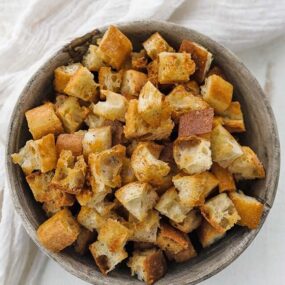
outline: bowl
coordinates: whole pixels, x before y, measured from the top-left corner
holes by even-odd
[[[116,25],[134,42],[134,49],[141,48],[138,44],[145,40],[153,33],[157,31],[173,46],[177,48],[183,39],[190,39],[208,48],[213,54],[215,63],[223,69],[229,80],[234,86],[234,99],[240,101],[245,117],[245,123],[248,131],[239,137],[242,144],[251,146],[255,150],[265,167],[267,175],[265,179],[254,181],[244,185],[242,189],[261,200],[265,205],[265,209],[259,229],[251,230],[236,226],[221,240],[209,248],[202,250],[198,256],[183,264],[176,264],[172,263],[166,276],[157,282],[156,285],[187,284],[196,284],[206,279],[220,271],[236,259],[252,242],[266,218],[273,204],[277,188],[280,165],[280,152],[278,134],[275,119],[269,103],[262,89],[255,78],[238,58],[230,51],[208,37],[188,28],[171,23],[154,21],[135,21]],[[27,84],[19,98],[11,117],[7,143],[6,163],[11,193],[14,205],[21,218],[26,231],[43,252],[71,273],[88,282],[99,285],[119,284],[143,284],[131,276],[129,270],[124,266],[120,266],[106,277],[101,274],[90,256],[79,256],[70,247],[59,253],[52,253],[43,248],[36,237],[36,229],[45,219],[45,215],[41,208],[41,205],[34,200],[19,166],[13,165],[10,157],[12,153],[16,152],[24,145],[26,140],[31,138],[24,115],[25,111],[41,104],[43,100],[53,96],[52,83],[54,69],[61,65],[80,60],[90,43],[94,43],[108,27],[104,26],[76,39],[65,46],[50,58],[34,75]]]

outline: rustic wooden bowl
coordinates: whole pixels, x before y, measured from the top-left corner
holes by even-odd
[[[245,117],[246,126],[248,131],[240,137],[242,144],[251,146],[262,160],[267,174],[265,179],[251,182],[245,186],[244,190],[264,202],[265,210],[262,219],[261,226],[265,220],[273,203],[277,188],[280,163],[278,134],[274,116],[270,105],[259,84],[249,71],[234,54],[211,39],[193,30],[171,23],[151,21],[139,21],[120,24],[118,26],[132,41],[137,49],[141,47],[140,43],[156,31],[162,34],[171,45],[177,48],[182,39],[190,39],[199,43],[206,47],[213,53],[215,61],[225,72],[229,80],[234,86],[234,99],[240,100]],[[10,187],[15,207],[22,219],[25,228],[30,236],[43,252],[62,266],[69,272],[84,280],[97,285],[106,284],[141,284],[141,282],[130,276],[129,270],[122,265],[107,276],[101,274],[90,256],[82,257],[74,253],[73,249],[69,248],[60,253],[53,253],[48,251],[39,244],[36,235],[36,229],[46,218],[40,204],[35,202],[26,182],[20,167],[12,164],[10,154],[17,152],[31,136],[28,131],[27,125],[24,114],[27,110],[41,104],[45,100],[53,97],[52,82],[54,69],[73,60],[80,60],[88,44],[95,41],[107,27],[102,27],[72,42],[60,50],[36,72],[25,88],[20,97],[13,112],[9,132],[9,137],[7,147],[7,170],[9,177]],[[221,240],[209,248],[201,251],[197,257],[188,262],[181,264],[172,263],[166,276],[155,284],[167,285],[176,284],[195,284],[212,276],[227,266],[234,260],[246,249],[256,236],[259,230],[250,230],[240,227],[235,227]]]

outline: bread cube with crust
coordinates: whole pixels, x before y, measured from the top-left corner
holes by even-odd
[[[201,212],[204,217],[218,232],[223,233],[232,228],[240,219],[240,217],[231,199],[227,195],[226,193],[222,193],[208,200],[205,204],[201,206]]]
[[[133,69],[138,70],[146,69],[147,67],[148,61],[146,52],[143,48],[141,51],[137,52],[132,52],[131,55],[131,65]]]
[[[105,150],[99,153],[93,153],[89,154],[88,161],[89,166],[92,174],[95,179],[98,183],[103,183],[103,184],[113,188],[120,187],[121,183],[121,178],[120,174],[123,166],[123,160],[125,156],[126,152],[126,147],[121,145],[117,145],[109,149]]]
[[[77,156],[82,155],[83,151],[82,143],[83,137],[84,135],[80,133],[74,133],[72,134],[61,134],[57,137],[56,144],[56,149],[58,154],[60,154],[62,150],[70,150],[74,156]]]
[[[173,177],[173,182],[176,189],[178,190],[181,203],[186,206],[191,208],[192,207],[203,205],[207,196],[218,186],[218,181],[214,175],[207,171],[202,173],[188,176],[187,175],[179,174]]]
[[[233,88],[232,84],[225,80],[221,77],[217,75],[212,75],[208,77],[207,77],[205,81],[205,83],[201,88],[201,92],[203,96],[203,99],[207,102],[218,112],[224,112],[230,106],[232,99],[233,92]]]
[[[147,53],[149,57],[153,60],[155,60],[161,52],[173,52],[174,50],[165,40],[157,31],[156,33],[152,34],[147,40],[143,42],[143,46]]]
[[[92,45],[89,45],[88,49],[82,60],[82,64],[86,67],[92,72],[97,71],[102,67],[105,66],[105,65],[102,59],[98,53],[98,46],[94,45],[90,44]]]
[[[129,158],[125,157],[123,160],[123,166],[121,172],[122,185],[124,185],[135,181],[136,179],[136,177],[133,169],[131,164],[131,160]]]
[[[187,53],[177,53],[163,52],[158,55],[159,62],[158,60],[158,82],[161,84],[167,84],[187,82],[189,78],[195,71],[195,62],[191,59],[191,55]]]
[[[187,137],[180,137],[174,141],[173,152],[174,159],[179,168],[188,174],[202,173],[203,172],[210,169],[212,162],[210,144],[211,143],[207,140],[197,136],[191,136]]]
[[[233,176],[227,169],[223,168],[219,165],[216,163],[215,162],[212,166],[211,171],[216,177],[219,181],[219,192],[221,193],[227,191],[235,191],[236,189],[235,181],[234,180]]]
[[[79,193],[82,189],[84,185],[86,172],[87,170],[87,166],[84,160],[83,156],[74,157],[71,151],[67,150],[63,150],[61,153],[57,163],[55,174],[51,182],[51,186],[60,190],[71,194],[75,194]]]
[[[98,116],[93,113],[91,109],[89,109],[90,111],[85,120],[86,121],[84,121],[89,128],[92,129],[104,126],[106,125],[106,123],[108,120],[101,116]],[[89,106],[91,107],[94,105],[92,104]]]
[[[83,226],[90,231],[92,231],[95,229],[96,231],[100,231],[99,230],[106,221],[106,217],[101,216],[94,208],[91,208],[87,206],[81,206],[80,210],[77,217],[77,221]]]
[[[241,147],[242,151],[242,155],[240,156],[231,163],[228,168],[229,171],[234,174],[235,178],[239,180],[246,179],[257,179],[255,178],[261,179],[265,177],[265,171],[261,161],[259,159],[255,153],[251,148],[246,146]]]
[[[138,182],[134,182],[127,184],[115,192],[115,196],[122,205],[135,217],[140,221],[142,221],[147,217],[148,211],[152,209],[156,203],[158,199],[158,195],[157,194],[150,184],[146,183]]]
[[[52,217],[53,215],[57,213],[63,209],[63,207],[60,207],[53,202],[55,201],[48,201],[50,202],[45,202],[42,204],[42,208],[48,218]],[[72,196],[73,195],[67,194],[68,195]]]
[[[119,72],[113,71],[112,71],[111,67],[101,67],[99,70],[98,74],[98,78],[101,91],[102,90],[108,90],[117,93],[121,92],[120,91],[123,78],[123,70],[117,71]],[[101,92],[100,98],[105,98],[105,94]]]
[[[127,266],[131,268],[131,276],[137,275],[137,278],[142,281],[149,285],[153,284],[165,275],[167,270],[167,264],[164,256],[161,250],[153,248],[142,251],[134,251],[127,264]]]
[[[163,147],[159,145],[152,142],[140,142],[135,149],[132,155],[131,160],[131,164],[137,179],[142,182],[147,182],[154,185],[159,185],[163,177],[167,176],[170,171],[169,165],[165,162],[158,159],[160,153]]]
[[[101,93],[105,95],[106,97],[106,101],[100,101],[96,104],[92,104],[91,107],[92,110],[95,115],[104,117],[106,119],[113,120],[111,121],[118,120],[124,122],[125,120],[125,115],[127,111],[128,107],[128,100],[123,96],[119,94],[112,92],[108,90],[101,90]]]
[[[233,203],[240,217],[238,224],[242,226],[246,226],[250,229],[255,229],[259,226],[261,218],[263,213],[264,207],[264,205],[254,198],[246,195],[241,191],[237,192],[233,192],[229,193],[229,196]]]
[[[232,135],[221,125],[217,125],[213,130],[211,134],[211,143],[212,157],[213,161],[218,163],[218,164],[224,168],[226,168],[235,160],[241,156],[242,156],[243,152],[242,148]]]
[[[38,239],[43,246],[47,249],[54,252],[58,252],[62,250],[73,243],[77,238],[79,234],[80,230],[80,226],[74,218],[69,210],[66,208],[57,213],[42,224],[41,224],[37,230],[37,235]]]
[[[80,227],[80,231],[76,241],[75,242],[74,246],[75,252],[81,255],[84,255],[86,252],[90,243],[94,241],[96,236],[95,232],[90,231],[87,229],[83,227]]]
[[[57,161],[57,156],[55,144],[54,134],[49,134],[37,140],[30,140],[26,142],[25,146],[21,148],[19,152],[11,155],[13,163],[20,165],[25,175],[29,175],[35,170],[39,170],[43,173],[45,173],[55,169]]]
[[[55,135],[59,134],[63,132],[63,127],[61,122],[57,116],[54,109],[54,105],[49,102],[29,110],[25,113],[30,133],[32,134],[34,140],[35,139],[39,139],[49,134],[55,134]]]
[[[119,70],[128,57],[131,53],[132,49],[133,49],[131,41],[115,26],[111,25],[107,30],[99,44],[99,47],[97,51],[99,55],[103,60],[105,62],[113,68]]]
[[[61,66],[57,67],[54,71],[54,79],[53,83],[55,91],[59,93],[64,93],[64,90],[66,86],[70,79],[82,65],[79,63],[75,63],[65,66]]]
[[[211,53],[205,48],[197,43],[193,42],[189,40],[183,40],[180,46],[179,52],[185,52],[190,53],[192,58],[195,63],[196,67],[195,74],[194,72],[193,77],[197,82],[202,83],[210,67],[213,57]]]
[[[158,63],[158,59],[152,61],[147,65],[147,69],[148,79],[153,85],[157,87],[158,85],[158,67],[159,67]]]
[[[85,67],[80,67],[72,77],[71,77],[64,90],[64,93],[70,96],[76,97],[83,100],[84,101],[88,101],[92,102],[96,101],[99,97],[99,86],[94,80],[94,75]]]

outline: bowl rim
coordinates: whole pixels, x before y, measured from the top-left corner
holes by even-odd
[[[205,274],[202,273],[198,278],[190,282],[186,280],[184,284],[196,284],[209,278],[221,271],[229,265],[241,255],[248,247],[254,239],[262,227],[267,216],[273,204],[277,191],[280,169],[280,145],[278,131],[275,117],[268,98],[265,94],[257,80],[240,59],[230,50],[211,38],[197,31],[182,25],[176,24],[170,22],[153,20],[140,20],[134,21],[115,22],[107,25],[100,26],[95,30],[104,31],[112,24],[121,28],[138,25],[139,26],[144,25],[163,26],[169,29],[173,28],[183,30],[190,33],[195,34],[202,39],[206,40],[223,51],[235,61],[254,84],[261,96],[271,121],[274,142],[275,154],[272,166],[276,175],[272,184],[270,201],[266,201],[265,206],[265,212],[259,228],[251,231],[244,239],[243,246],[233,249],[233,254],[226,259],[220,260],[213,270]],[[22,206],[13,181],[12,180],[11,162],[10,158],[9,145],[11,139],[13,126],[13,120],[17,112],[19,104],[27,92],[32,82],[36,80],[38,72],[45,69],[49,61],[59,54],[65,49],[69,47],[73,40],[72,40],[54,53],[36,70],[27,82],[21,92],[15,104],[10,118],[5,149],[5,168],[7,176],[9,193],[12,198],[13,205],[16,211],[19,215],[22,223],[25,229],[34,242],[42,252],[56,262],[68,272],[87,282],[95,282],[73,266],[71,260],[66,260],[66,256],[61,253],[54,253],[47,250],[38,242],[36,235],[36,231]],[[99,279],[95,281],[99,285],[110,285],[109,281],[103,279]],[[132,284],[135,282],[125,282],[117,284]],[[74,38],[76,39],[81,38],[90,33],[86,33],[85,35]]]

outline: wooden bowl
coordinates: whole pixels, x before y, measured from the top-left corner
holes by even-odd
[[[246,184],[244,190],[251,195],[259,198],[265,205],[265,211],[261,222],[261,226],[266,218],[273,203],[277,188],[280,164],[280,154],[278,134],[274,116],[268,100],[254,77],[239,59],[231,52],[211,39],[191,29],[170,23],[151,21],[138,21],[116,25],[133,41],[135,50],[140,48],[142,42],[157,30],[174,47],[178,48],[183,39],[190,39],[206,47],[213,53],[215,61],[224,71],[230,81],[234,86],[234,99],[240,101],[245,117],[247,132],[240,137],[241,143],[252,147],[257,153],[266,168],[266,178]],[[106,284],[126,285],[131,284],[143,284],[135,278],[131,277],[128,269],[124,266],[120,266],[106,277],[101,274],[90,256],[82,257],[76,254],[71,247],[60,253],[53,253],[48,251],[39,244],[36,235],[36,229],[46,218],[40,204],[34,200],[19,166],[13,165],[10,158],[10,154],[17,152],[31,136],[28,131],[27,125],[24,114],[27,110],[39,105],[45,100],[53,97],[52,82],[54,69],[73,60],[80,60],[88,45],[96,40],[107,27],[105,26],[71,42],[60,50],[38,70],[28,83],[19,98],[12,115],[7,146],[6,163],[12,197],[16,210],[20,215],[27,232],[42,251],[51,258],[57,262],[69,272],[86,281],[97,285]],[[259,230],[250,230],[236,226],[221,240],[209,248],[200,251],[198,256],[188,262],[180,264],[172,263],[166,276],[155,284],[167,285],[174,284],[195,284],[210,277],[223,269],[239,256],[249,245],[253,241]]]

